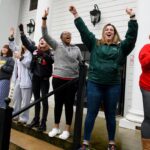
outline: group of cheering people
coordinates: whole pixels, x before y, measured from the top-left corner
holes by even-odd
[[[60,36],[61,42],[58,42],[49,35],[47,29],[47,17],[49,13],[48,8],[44,12],[42,19],[42,35],[37,46],[25,35],[23,26],[21,23],[19,26],[22,44],[21,49],[16,45],[14,37],[14,29],[10,29],[9,44],[4,45],[1,51],[0,62],[0,107],[5,107],[4,99],[8,96],[11,76],[15,84],[13,97],[14,103],[14,109],[13,113],[17,112],[22,107],[30,103],[32,92],[34,96],[35,101],[48,93],[50,84],[49,83],[49,79],[52,75],[52,85],[54,90],[66,83],[78,77],[79,75],[79,64],[83,59],[80,50],[77,46],[71,44],[71,33],[67,31],[62,32]],[[74,6],[70,6],[69,10],[75,18],[74,23],[80,34],[82,41],[86,46],[90,53],[90,62],[88,71],[87,90],[87,112],[84,127],[84,139],[80,150],[90,150],[90,143],[91,135],[97,115],[99,111],[101,103],[103,102],[106,121],[106,125],[108,133],[108,150],[116,150],[115,138],[116,126],[116,109],[120,96],[120,69],[125,62],[126,58],[134,48],[137,38],[138,26],[134,11],[128,8],[126,10],[127,15],[129,15],[130,19],[128,23],[128,29],[124,40],[120,39],[118,32],[115,26],[109,23],[105,25],[102,31],[102,36],[100,40],[96,38],[94,34],[90,32]],[[78,84],[74,83],[68,87],[54,94],[55,107],[54,108],[54,126],[48,134],[51,138],[57,135],[62,139],[65,140],[70,137],[70,133],[73,114],[73,106]],[[144,150],[144,145],[150,147],[150,100],[150,44],[146,44],[142,49],[139,55],[139,59],[142,67],[142,73],[140,77],[140,86],[143,97],[144,111],[144,119],[141,130],[143,142],[143,148]],[[35,114],[33,119],[30,124],[26,124],[30,128],[35,127],[40,131],[46,131],[46,124],[48,112],[48,99],[46,98],[42,101],[43,111],[40,119],[41,104],[39,103],[35,105]],[[18,120],[16,121],[23,123],[27,123],[29,119],[29,112],[28,110],[13,119]],[[62,133],[60,129],[60,122],[63,105],[65,105],[66,124]],[[13,53],[15,60],[11,57]]]

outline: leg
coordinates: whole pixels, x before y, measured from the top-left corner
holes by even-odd
[[[99,111],[101,102],[103,97],[103,92],[99,85],[93,82],[89,81],[88,80],[87,89],[87,113],[85,122],[84,133],[84,141],[88,142],[90,140],[91,136],[91,135],[95,121],[97,115]]]
[[[40,94],[41,80],[39,77],[35,76],[33,76],[32,83],[32,88],[34,96],[34,99],[35,101],[40,98]],[[40,103],[39,103],[35,105],[35,115],[34,120],[39,122],[40,114]]]
[[[73,106],[75,98],[75,96],[77,89],[77,83],[75,83],[71,85],[65,89],[64,94],[65,111],[66,121],[66,125],[64,130],[60,136],[58,137],[64,140],[68,139],[70,135],[71,126],[73,114]],[[68,82],[67,80],[66,83]]]
[[[48,112],[48,98],[46,98],[42,101],[43,109],[42,118],[41,123],[39,129],[41,131],[46,131],[46,124]],[[42,97],[44,97],[47,93],[48,95],[49,87],[49,78],[45,78],[47,79],[43,79],[41,83],[41,89]]]
[[[22,99],[21,90],[20,86],[19,81],[16,81],[16,83],[14,89],[13,98],[14,102],[13,109],[14,107],[13,114],[20,110],[21,109],[21,105]],[[20,117],[18,116],[15,117],[16,119]]]
[[[116,112],[117,102],[119,101],[120,95],[120,85],[109,85],[111,86],[107,86],[105,90],[104,103],[105,116],[106,120],[108,135],[110,143],[112,143],[110,142],[114,143],[114,140],[116,128],[116,120],[114,119],[116,119],[115,115],[116,117]]]
[[[38,77],[34,75],[32,81],[32,90],[34,95],[34,99],[35,101],[40,98],[40,93],[41,79]],[[35,105],[35,112],[34,117],[32,121],[28,126],[30,128],[35,127],[39,127],[40,112],[40,103],[39,103]]]
[[[53,137],[57,135],[58,134],[60,134],[61,130],[60,132],[59,126],[61,115],[62,114],[63,100],[65,95],[64,94],[64,90],[61,90],[54,94],[55,105],[54,112],[55,124],[53,130],[52,128],[52,132],[51,130],[48,135],[51,137]],[[64,84],[64,81],[60,79],[56,78],[53,78],[52,81],[53,88],[54,90],[58,88],[59,87]]]
[[[143,150],[147,150],[150,149],[150,100],[149,102],[150,98],[150,92],[145,90],[141,88],[142,95],[143,99],[144,115],[144,119],[142,123],[141,130],[142,142],[143,146]]]
[[[30,102],[32,94],[32,89],[30,88],[21,88],[22,98],[22,107],[24,107],[30,104]],[[20,115],[20,121],[27,123],[29,119],[29,109],[27,110]]]
[[[56,92],[54,96],[55,104],[54,112],[55,118],[55,124],[59,124],[60,123],[60,119],[61,117],[62,111],[64,100],[63,100],[65,96],[64,93],[65,92],[62,88],[62,90],[57,92],[57,94]],[[59,87],[65,83],[63,80],[54,78],[53,79],[52,81],[53,87],[54,90]]]
[[[74,84],[70,86],[66,89],[65,96],[65,103],[64,101],[65,105],[65,109],[66,121],[66,125],[67,125],[71,126],[73,114],[73,106],[75,98],[75,96],[77,89],[77,83],[74,83]]]
[[[10,80],[0,80],[0,90],[1,88],[0,93],[0,107],[1,107],[5,108],[6,106],[5,101],[4,101],[7,96],[8,98],[10,86]]]

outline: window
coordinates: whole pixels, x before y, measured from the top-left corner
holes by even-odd
[[[37,9],[38,0],[30,0],[30,9],[29,10],[31,11]]]

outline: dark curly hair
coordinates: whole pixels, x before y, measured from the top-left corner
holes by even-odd
[[[2,47],[8,49],[7,56],[5,57],[12,57],[13,55],[12,50],[10,49],[8,44],[6,44]],[[0,56],[3,56],[2,51],[0,52]]]

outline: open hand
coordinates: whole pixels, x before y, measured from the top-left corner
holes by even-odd
[[[10,37],[14,37],[14,33],[15,31],[13,27],[10,28],[10,34],[9,32]]]
[[[14,57],[18,59],[22,58],[21,57],[19,52],[17,51],[14,52]]]
[[[49,6],[48,8],[44,10],[44,12],[43,17],[47,17],[49,13]]]

